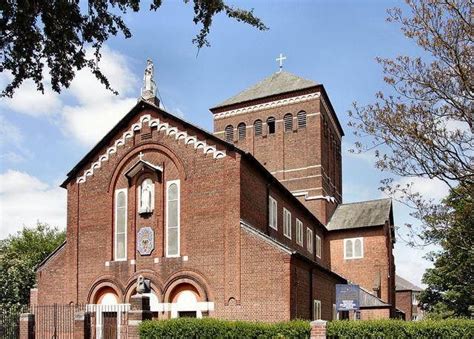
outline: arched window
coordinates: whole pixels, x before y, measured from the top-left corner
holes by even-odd
[[[233,134],[234,130],[232,125],[227,125],[225,129],[225,140],[228,142],[233,142],[234,136],[233,138]]]
[[[354,248],[354,257],[355,257],[359,258],[363,256],[362,251],[362,243],[361,239],[355,239]]]
[[[297,113],[297,117],[298,129],[307,127],[306,126],[306,113],[305,111],[301,111]]]
[[[240,123],[238,126],[238,136],[239,140],[242,140],[246,138],[246,127],[245,123]]]
[[[180,253],[180,192],[179,188],[180,182],[179,180],[175,180],[167,182],[167,189],[166,230],[166,257],[178,257]]]
[[[262,135],[262,120],[259,119],[254,122],[254,130],[255,136],[259,136]]]
[[[287,132],[292,132],[293,128],[293,117],[291,113],[286,113],[283,119],[284,121],[284,131]]]
[[[345,258],[352,258],[353,256],[353,241],[351,240],[346,240],[345,243]]]
[[[115,219],[114,242],[114,260],[121,261],[126,260],[127,256],[126,250],[127,238],[127,189],[120,189],[116,190],[115,197]]]
[[[275,132],[275,118],[273,117],[269,117],[266,122],[267,124],[268,134],[274,134]]]

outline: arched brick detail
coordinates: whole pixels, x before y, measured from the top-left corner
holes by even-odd
[[[87,304],[94,304],[97,298],[99,291],[104,288],[112,288],[117,294],[119,301],[122,302],[124,301],[124,288],[122,284],[116,279],[112,276],[101,276],[92,283],[89,289],[89,293],[87,299]]]
[[[163,294],[163,284],[161,280],[154,272],[150,270],[143,271],[137,272],[129,278],[125,291],[125,295],[124,299],[126,303],[128,303],[132,294],[136,284],[137,279],[141,274],[145,278],[151,280],[151,287],[159,299],[160,302],[163,302],[164,295]]]
[[[186,180],[187,176],[187,172],[184,164],[181,160],[170,148],[163,144],[158,142],[149,142],[151,143],[142,144],[130,150],[130,151],[123,155],[115,169],[110,177],[108,188],[108,192],[111,192],[115,186],[120,174],[130,159],[134,157],[137,157],[140,152],[146,150],[152,150],[159,151],[169,157],[179,171],[179,176],[185,180]]]
[[[182,284],[190,284],[198,291],[199,295],[199,301],[204,302],[208,301],[213,300],[210,290],[209,286],[203,276],[193,271],[186,270],[175,273],[169,277],[164,286],[164,302],[168,303],[171,302],[170,298],[172,294],[174,289],[178,286]]]

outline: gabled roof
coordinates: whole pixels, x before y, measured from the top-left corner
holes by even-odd
[[[421,291],[423,290],[419,287],[413,284],[407,280],[397,275],[396,276],[395,283],[396,287],[396,291],[404,291],[408,290],[415,291]]]
[[[388,221],[393,224],[392,209],[392,204],[391,199],[378,199],[380,200],[365,201],[352,203],[342,204],[338,206],[327,226],[329,231],[359,228],[366,227],[383,226],[387,220]]]
[[[234,96],[222,102],[213,108],[221,107],[267,97],[275,95],[313,87],[318,85],[316,82],[302,78],[286,71],[282,71],[278,73],[275,73],[252,86],[246,89]]]
[[[125,173],[125,176],[129,179],[133,178],[136,174],[140,172],[142,169],[147,168],[155,172],[163,172],[163,168],[160,166],[152,164],[150,162],[140,159]]]

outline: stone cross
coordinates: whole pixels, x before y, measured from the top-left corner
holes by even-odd
[[[280,73],[282,71],[283,65],[283,61],[287,59],[281,52],[279,58],[276,59],[277,62],[279,62],[279,69],[278,73]]]

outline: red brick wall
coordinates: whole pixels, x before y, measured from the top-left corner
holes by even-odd
[[[336,149],[340,149],[341,142],[319,97],[305,102],[289,104],[284,106],[260,110],[253,112],[214,119],[214,134],[223,139],[225,127],[231,124],[234,128],[234,144],[238,147],[251,153],[277,178],[291,191],[307,192],[309,196],[329,195],[335,196],[338,201],[342,201],[341,169],[340,158],[335,155]],[[306,200],[301,196],[301,200],[325,225],[338,205],[322,200]],[[317,91],[313,89],[275,96],[265,100],[268,102]],[[283,117],[290,112],[293,116],[293,129],[290,133],[284,131]],[[276,119],[276,131],[273,135],[267,133],[266,119],[271,116]],[[307,128],[298,128],[297,115],[301,111],[305,111],[307,115]],[[255,136],[254,123],[258,118],[263,121],[262,136]],[[246,139],[239,140],[237,126],[241,123],[246,123]],[[328,134],[323,133],[322,116],[326,116]],[[239,106],[254,105],[257,101],[228,108],[233,109]],[[217,114],[223,110],[216,110]]]
[[[408,321],[412,319],[412,291],[397,291],[396,294],[396,308],[397,308],[405,313],[405,320],[407,320]]]
[[[378,282],[380,275],[380,293],[378,296],[384,301],[394,306],[395,302],[394,295],[395,288],[394,283],[394,266],[391,244],[387,243],[388,231],[388,226],[353,229],[329,232],[328,237],[330,243],[331,259],[331,269],[345,277],[354,283],[358,284],[377,295],[373,288]],[[364,256],[360,259],[344,259],[344,239],[363,237],[363,248]],[[394,312],[394,307],[392,307],[392,312]]]
[[[390,318],[391,311],[390,308],[382,308],[384,309],[379,308],[376,308],[372,309],[361,309],[360,312],[361,320],[369,320],[386,319]]]

